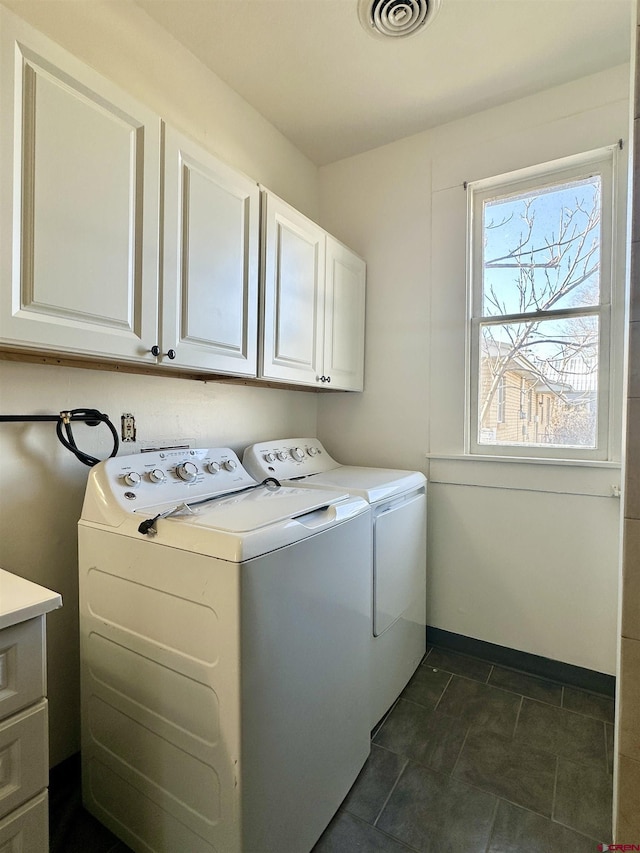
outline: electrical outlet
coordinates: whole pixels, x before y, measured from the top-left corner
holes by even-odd
[[[129,413],[125,413],[121,415],[121,436],[122,442],[134,442],[136,439],[136,433],[135,418],[133,414]]]

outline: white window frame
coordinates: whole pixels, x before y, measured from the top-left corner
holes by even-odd
[[[611,375],[612,355],[611,314],[614,282],[614,262],[616,198],[616,164],[618,145],[597,150],[467,184],[467,295],[468,315],[466,339],[467,365],[465,435],[465,452],[470,455],[503,457],[578,460],[612,460],[611,419],[613,384]],[[490,318],[482,315],[483,253],[483,205],[485,201],[538,190],[561,183],[590,177],[599,174],[602,182],[600,248],[600,303],[597,309],[588,312],[599,316],[600,335],[599,339],[597,444],[595,448],[582,448],[478,443],[478,398],[480,341],[481,329],[489,320],[491,324],[513,322],[534,317],[553,318],[579,316],[582,309],[567,309],[529,314],[498,315]]]

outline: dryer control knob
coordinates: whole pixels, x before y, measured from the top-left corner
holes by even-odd
[[[295,461],[301,461],[305,456],[304,452],[301,448],[297,447],[292,449],[291,455]]]
[[[285,451],[280,451],[275,455],[277,455],[277,459],[282,462],[286,461],[289,457],[289,454]]]
[[[136,487],[141,481],[141,477],[139,473],[131,471],[125,474],[123,478],[126,485],[132,487]]]
[[[191,482],[195,480],[198,472],[197,466],[191,462],[185,462],[176,466],[176,472],[179,478],[187,482]]]
[[[307,453],[312,457],[318,454],[318,449],[316,446],[312,446],[308,448]]]
[[[153,483],[158,484],[163,482],[167,479],[165,473],[162,469],[156,468],[149,472],[149,478]]]
[[[217,474],[220,470],[221,467],[219,463],[215,461],[207,463],[206,467],[209,473],[213,474]]]
[[[224,460],[223,465],[224,469],[228,471],[234,471],[237,467],[237,463],[234,459]]]
[[[267,452],[264,456],[265,461],[268,463],[272,463],[276,460],[276,456],[275,454],[271,452]]]

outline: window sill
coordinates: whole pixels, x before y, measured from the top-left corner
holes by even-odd
[[[549,466],[588,467],[621,470],[621,461],[605,460],[571,459],[550,457],[534,457],[463,453],[459,454],[449,454],[427,453],[425,457],[429,460],[462,461],[466,460],[470,461],[527,464]]]
[[[620,498],[621,482],[621,464],[616,461],[549,459],[526,457],[511,457],[487,455],[427,453],[427,475],[430,483],[435,484],[499,489],[523,492],[535,492],[593,497]]]

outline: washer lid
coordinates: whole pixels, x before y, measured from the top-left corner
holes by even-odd
[[[340,466],[331,470],[307,476],[299,481],[301,486],[323,489],[329,488],[338,489],[363,498],[371,504],[403,494],[409,491],[416,490],[424,487],[426,483],[426,477],[420,472],[403,470],[349,466]]]
[[[274,491],[261,488],[222,498],[213,497],[210,503],[206,503],[189,508],[187,503],[184,510],[179,510],[163,521],[187,523],[199,527],[240,534],[258,530],[303,516],[324,507],[347,499],[350,495],[346,491],[339,493],[333,490],[312,490],[293,487],[288,484]],[[156,507],[146,507],[134,510],[138,515],[153,516],[166,510],[168,506],[164,504]]]
[[[130,537],[147,539],[151,548],[157,545],[238,563],[256,558],[329,530],[333,527],[370,511],[367,502],[359,497],[349,496],[336,490],[304,489],[285,486],[274,492],[260,489],[216,500],[191,509],[187,508],[166,518],[159,518],[154,526],[155,534],[150,536],[139,533],[139,523],[166,509],[166,505],[143,508],[129,514],[119,528],[118,533]]]
[[[234,451],[229,448],[210,448],[188,449],[178,448],[112,458],[93,467],[89,474],[80,525],[108,530],[119,535],[144,540],[152,547],[159,545],[236,562],[262,555],[316,534],[352,517],[369,511],[364,499],[349,496],[346,490],[312,490],[299,488],[292,484],[272,490],[246,473]]]
[[[423,474],[415,471],[342,465],[332,458],[318,439],[308,437],[273,440],[252,445],[246,448],[243,455],[243,465],[255,480],[260,481],[266,477],[276,477],[280,482],[297,483],[307,488],[336,488],[362,497],[371,504],[424,487],[426,480]]]

